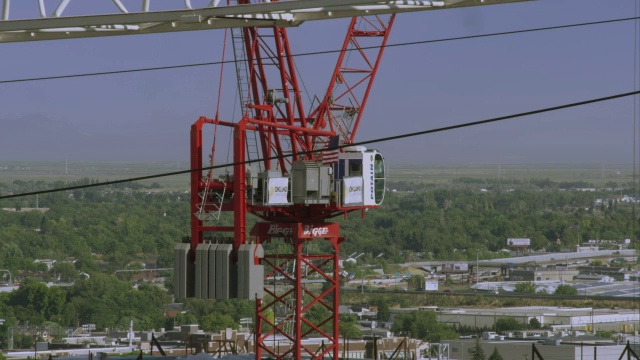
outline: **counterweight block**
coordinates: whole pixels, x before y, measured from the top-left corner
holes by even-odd
[[[233,298],[253,300],[263,298],[264,292],[264,268],[261,261],[264,256],[264,251],[262,245],[256,244],[243,244],[235,254],[233,250],[233,244],[215,244],[205,243],[199,244],[194,251],[190,249],[190,243],[181,243],[176,245],[174,252],[174,297],[178,299],[191,297],[215,299],[228,299]]]

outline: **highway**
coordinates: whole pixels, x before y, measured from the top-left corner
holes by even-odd
[[[565,300],[589,300],[602,301],[606,300],[617,301],[629,301],[638,302],[639,298],[632,296],[616,296],[594,295],[565,295],[543,294],[515,293],[503,293],[497,294],[488,292],[470,291],[420,291],[408,290],[410,291],[401,290],[399,285],[397,290],[390,288],[386,290],[371,288],[366,289],[363,293],[378,294],[393,294],[411,296],[415,298],[416,294],[427,297],[450,296],[467,296],[475,297],[480,296],[502,298],[518,298],[539,299],[556,300],[560,299]],[[345,293],[361,293],[361,289],[342,288],[341,291]]]

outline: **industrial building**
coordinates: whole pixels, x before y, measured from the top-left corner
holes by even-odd
[[[484,354],[488,357],[496,348],[504,359],[532,359],[532,349],[535,345],[535,349],[542,359],[579,359],[584,360],[607,359],[618,359],[625,350],[625,345],[621,344],[591,344],[585,343],[567,344],[550,341],[546,343],[541,343],[529,341],[486,341],[482,340],[481,344]],[[448,340],[449,350],[449,359],[454,360],[468,360],[472,359],[474,349],[476,344],[474,339]],[[634,352],[638,351],[634,348]]]
[[[631,333],[640,329],[640,316],[637,311],[628,309],[565,308],[561,307],[535,306],[531,307],[495,308],[456,308],[422,307],[398,309],[390,309],[390,323],[392,323],[395,316],[402,313],[417,311],[435,311],[439,322],[446,323],[456,327],[462,326],[491,329],[495,328],[497,320],[501,318],[513,318],[523,324],[528,324],[534,318],[538,320],[542,326],[547,327],[554,332],[591,331],[603,330],[616,332]]]

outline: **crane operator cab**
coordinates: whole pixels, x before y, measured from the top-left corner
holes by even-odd
[[[379,206],[384,199],[385,185],[385,171],[384,160],[381,154],[375,150],[368,150],[362,146],[345,147],[344,152],[339,153],[337,160],[329,165],[320,161],[308,160],[295,161],[292,165],[290,174],[284,175],[279,171],[264,171],[258,174],[255,192],[249,196],[254,203],[264,205],[272,205],[283,206],[295,204],[314,205],[327,205],[334,203],[341,207]]]
[[[386,185],[384,159],[380,153],[376,150],[368,150],[363,146],[346,147],[343,152],[339,154],[337,162],[333,164],[334,180],[334,190],[337,194],[341,205],[345,207],[362,205],[367,206],[376,206],[381,204],[384,198],[385,186]]]

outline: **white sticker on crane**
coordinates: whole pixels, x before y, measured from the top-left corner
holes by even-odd
[[[289,204],[288,197],[288,191],[289,179],[285,177],[280,178],[268,178],[268,194],[269,194],[267,203],[270,205],[282,205]]]
[[[363,179],[360,177],[345,177],[343,180],[343,205],[351,205],[362,204],[363,200]]]

